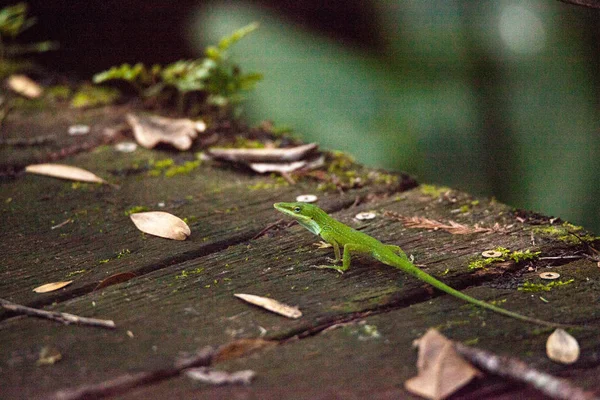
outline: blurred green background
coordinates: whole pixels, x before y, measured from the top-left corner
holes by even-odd
[[[479,195],[492,196],[513,206],[561,217],[600,233],[600,96],[600,10],[580,7],[553,0],[342,0],[233,0],[140,0],[114,1],[30,0],[31,12],[39,22],[22,36],[24,40],[55,40],[61,44],[59,51],[41,54],[39,59],[53,69],[89,80],[94,73],[124,62],[166,63],[201,56],[205,46],[251,22],[258,21],[262,26],[233,48],[234,58],[248,72],[262,72],[266,78],[249,97],[247,116],[253,123],[269,118],[279,125],[288,125],[306,141],[317,141],[325,148],[346,150],[366,165],[410,172],[421,182],[446,185]]]
[[[323,147],[348,151],[366,165],[410,172],[421,182],[446,185],[480,195],[493,196],[509,205],[555,215],[600,233],[600,208],[598,204],[600,173],[600,46],[599,11],[551,1],[374,1],[363,1],[369,24],[367,39],[356,34],[347,41],[335,34],[336,26],[328,27],[315,29],[276,7],[254,2],[213,1],[200,6],[190,18],[187,33],[189,41],[198,52],[208,43],[252,21],[259,21],[262,27],[234,48],[233,55],[247,71],[261,71],[266,78],[249,97],[247,116],[253,122],[271,118],[277,125],[289,125],[303,140],[320,142]],[[358,24],[365,21],[345,21]]]

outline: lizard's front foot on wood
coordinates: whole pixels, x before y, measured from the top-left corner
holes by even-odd
[[[312,265],[309,267],[317,269],[331,269],[336,271],[343,275],[344,271],[341,266],[329,265]]]

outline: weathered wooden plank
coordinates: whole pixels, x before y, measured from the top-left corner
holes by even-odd
[[[0,360],[8,360],[7,387],[16,388],[28,381],[39,383],[23,392],[30,396],[41,396],[61,387],[101,380],[129,370],[155,368],[171,362],[180,351],[189,351],[207,344],[218,345],[240,337],[256,337],[266,330],[267,336],[277,339],[310,335],[338,322],[360,318],[367,313],[377,313],[421,302],[432,294],[423,285],[390,268],[357,256],[351,270],[344,275],[307,268],[310,264],[321,263],[325,251],[311,248],[315,239],[298,227],[199,257],[193,257],[146,274],[130,281],[59,304],[58,309],[83,315],[115,319],[121,328],[118,334],[54,326],[47,322],[15,318],[5,321],[0,328],[3,343],[19,343],[19,348],[1,349]],[[456,203],[432,201],[417,189],[403,195],[402,199],[368,204],[336,214],[340,219],[387,241],[399,244],[417,256],[417,262],[427,263],[427,271],[458,288],[480,284],[501,274],[496,268],[473,274],[466,269],[469,259],[483,251],[500,245],[513,249],[525,249],[532,243],[528,225],[515,226],[506,234],[474,234],[467,237],[405,228],[400,223],[381,217],[368,223],[352,221],[351,216],[363,209],[389,210],[408,215],[423,215],[431,218],[448,217]],[[535,276],[532,271],[516,279],[512,276],[494,282],[508,289],[485,288],[476,294],[482,298],[498,299],[510,293],[506,308],[527,314],[532,307],[535,317],[576,323],[598,320],[598,312],[592,307],[580,307],[594,302],[594,280],[598,271],[591,262],[578,262],[556,267],[566,278],[573,276],[578,283],[544,295],[556,308],[545,307],[536,297],[513,290],[517,282]],[[407,310],[421,318],[432,316],[427,325],[465,326],[471,336],[481,329],[482,317],[488,326],[498,326],[489,333],[490,340],[498,340],[498,336],[523,338],[539,328],[488,313],[474,310],[444,296],[445,303],[458,306],[459,315],[446,311],[437,313],[430,310],[426,301],[422,316],[411,307]],[[242,303],[233,297],[234,292],[243,292],[271,296],[292,305],[299,304],[305,315],[300,321],[290,321]],[[81,359],[66,359],[45,371],[32,365],[43,342],[61,346],[66,354],[81,354]],[[487,224],[497,221],[514,224],[514,217],[503,205],[481,203],[482,217],[466,215],[459,219],[464,223],[473,218]],[[404,328],[397,330],[398,335],[415,337],[425,329],[403,316]],[[557,242],[539,237],[536,241],[544,253],[557,249]],[[563,249],[572,251],[581,247],[561,245]],[[125,329],[134,333],[133,340],[126,336]],[[347,360],[361,355],[349,353]],[[541,267],[539,262],[530,265]]]
[[[132,271],[140,275],[163,266],[199,256],[251,238],[266,226],[279,218],[272,208],[273,202],[292,199],[299,194],[316,191],[317,182],[307,182],[293,187],[269,177],[259,177],[230,169],[215,168],[208,165],[197,169],[188,175],[149,177],[145,171],[138,175],[108,179],[121,185],[118,189],[104,185],[77,184],[52,178],[28,175],[20,180],[2,185],[3,198],[11,201],[4,204],[0,251],[8,261],[0,272],[0,293],[12,301],[34,305],[46,304],[91,290],[103,279],[117,272]],[[163,239],[157,240],[140,233],[130,221],[125,211],[137,206],[143,206],[151,210],[167,211],[189,220],[193,234],[187,241],[177,243]],[[169,154],[145,151],[133,154],[122,154],[105,147],[89,154],[81,155],[70,160],[70,164],[86,168],[108,178],[111,171],[120,171],[135,165],[145,165],[152,159],[166,158]],[[391,189],[383,185],[349,191],[343,196],[322,194],[322,203],[334,209],[351,203],[370,192],[380,192]],[[30,291],[41,283],[76,279],[62,294],[33,295]],[[53,229],[65,221],[73,221]]]

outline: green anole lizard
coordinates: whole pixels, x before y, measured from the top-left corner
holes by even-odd
[[[549,322],[515,313],[474,298],[454,289],[421,270],[410,261],[399,246],[387,245],[364,233],[356,230],[334,219],[317,206],[306,203],[277,203],[273,206],[279,211],[294,218],[298,223],[308,230],[333,246],[335,257],[334,264],[342,260],[342,266],[330,265],[325,265],[317,267],[333,269],[342,273],[350,267],[351,252],[362,253],[367,253],[379,261],[408,273],[428,284],[455,297],[470,303],[509,317],[524,321],[552,327],[571,327],[573,326]],[[340,247],[343,247],[343,254],[340,258]]]

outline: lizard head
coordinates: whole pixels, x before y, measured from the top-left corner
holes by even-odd
[[[290,203],[275,203],[274,208],[283,213],[290,216],[296,220],[303,226],[311,232],[317,235],[322,231],[319,222],[321,215],[326,215],[325,212],[318,207],[311,204],[298,202]]]

